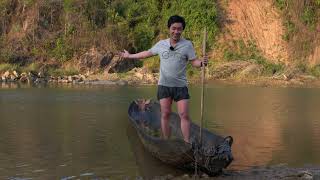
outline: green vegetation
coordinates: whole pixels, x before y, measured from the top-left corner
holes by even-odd
[[[224,50],[224,54],[223,56],[226,61],[244,60],[248,60],[252,59],[258,61],[259,61],[259,59],[263,58],[260,54],[260,52],[257,47],[254,41],[245,42],[242,40],[234,40],[231,46],[235,48],[226,47]]]
[[[201,73],[200,69],[193,68],[191,64],[189,63],[187,67],[187,74],[188,78],[196,78],[200,77]]]
[[[284,36],[284,39],[287,40],[296,33],[299,33],[299,29],[294,25],[299,21],[303,23],[309,27],[311,31],[314,31],[316,25],[319,20],[320,10],[320,1],[318,0],[312,0],[304,2],[302,6],[300,2],[298,1],[282,0],[274,0],[274,3],[277,8],[281,10],[283,15],[285,18],[284,23],[285,21],[284,26],[286,27],[287,31]]]
[[[0,49],[0,63],[8,63],[13,56],[14,54],[15,53],[5,48],[2,49]]]
[[[154,57],[149,58],[145,60],[144,60],[143,64],[144,62],[144,67],[145,67],[151,72],[155,73],[159,72],[160,60],[158,56],[154,56]]]
[[[320,66],[318,65],[312,67],[308,67],[306,63],[301,62],[297,64],[296,67],[300,72],[308,74],[319,78],[320,76]]]
[[[69,61],[74,55],[83,51],[93,46],[101,47],[112,46],[113,50],[129,48],[136,52],[148,49],[159,39],[159,36],[164,37],[168,34],[166,25],[168,17],[174,14],[178,14],[184,16],[187,22],[187,27],[185,31],[185,37],[192,40],[197,48],[201,48],[201,33],[204,27],[208,27],[208,37],[213,40],[218,31],[217,22],[217,13],[216,4],[205,0],[201,0],[196,3],[192,0],[165,1],[147,0],[140,0],[136,1],[130,0],[78,0],[49,1],[41,4],[39,0],[26,0],[14,5],[12,1],[3,0],[0,3],[0,35],[6,35],[8,29],[19,33],[22,29],[22,21],[18,21],[14,24],[9,23],[16,10],[13,6],[24,6],[25,11],[34,11],[35,16],[31,16],[33,24],[29,24],[30,31],[19,41],[25,40],[27,46],[38,49],[39,52],[44,52],[40,55],[48,54],[46,58],[53,58],[61,62]],[[35,3],[38,3],[37,10],[32,10]],[[36,55],[34,51],[30,56]]]
[[[28,65],[19,71],[24,72],[37,71],[40,67],[40,65],[36,63],[32,63]]]
[[[317,7],[309,5],[311,6],[306,6],[303,11],[301,18],[304,23],[310,27],[314,27],[318,19],[317,20],[316,13],[316,8]]]
[[[275,3],[276,7],[280,9],[280,10],[284,10],[287,6],[287,0],[275,0]]]
[[[39,69],[39,64],[35,63],[32,63],[27,66],[23,67],[22,67],[17,64],[16,64],[2,63],[4,64],[0,64],[0,73],[2,73],[6,71],[14,71],[14,70],[21,73],[22,72],[26,72],[35,71]]]
[[[2,63],[4,64],[0,64],[0,73],[2,73],[6,71],[12,71],[17,69],[18,67],[19,66],[10,64],[6,63]]]
[[[226,47],[224,50],[223,58],[227,61],[234,61],[238,60],[245,61],[250,61],[261,65],[264,67],[263,74],[267,75],[271,75],[277,73],[275,72],[280,72],[284,70],[284,65],[280,63],[278,64],[271,63],[267,61],[267,59],[263,56],[262,56],[260,51],[257,47],[254,41],[245,42],[241,40],[237,40],[239,41],[233,41],[232,43],[232,47],[234,48]]]
[[[208,28],[207,29],[209,42],[208,43],[208,50],[212,47],[215,37],[219,31],[217,20],[218,20],[218,14],[216,5],[215,1],[199,0],[195,3],[194,1],[190,0],[179,0],[175,1],[165,1],[162,12],[163,16],[161,22],[162,30],[166,30],[166,22],[169,17],[174,14],[179,14],[185,17],[187,24],[186,29],[184,33],[185,37],[193,41],[194,45],[199,52],[201,52],[201,47],[203,31],[204,27]]]
[[[71,46],[67,44],[67,43],[64,38],[58,38],[56,41],[55,47],[51,50],[51,55],[57,59],[62,62],[66,61],[72,58],[73,56],[73,50]]]
[[[62,64],[86,52],[93,47],[115,51],[126,49],[133,53],[151,48],[155,42],[168,36],[167,20],[172,15],[177,14],[185,17],[187,24],[184,34],[184,37],[193,41],[197,53],[201,54],[201,45],[203,28],[207,26],[208,38],[208,51],[210,50],[219,31],[217,20],[218,15],[215,1],[199,0],[195,4],[193,0],[181,0],[173,1],[163,0],[159,1],[155,0],[72,0],[54,1],[24,0],[15,2],[7,0],[1,0],[0,5],[0,63],[10,63],[13,58],[21,56],[33,59],[43,59],[57,62]],[[157,57],[142,62],[145,66],[153,72],[158,72],[159,60]],[[27,26],[25,24],[24,14],[20,14],[19,7],[29,18]],[[61,70],[50,70],[52,74],[61,74]],[[13,21],[11,20],[21,15],[21,19]],[[190,74],[196,74],[196,70],[190,70]],[[16,37],[15,33],[22,33]],[[25,69],[32,69],[30,66]]]
[[[295,24],[291,21],[290,20],[286,20],[284,24],[284,26],[286,29],[284,36],[283,34],[283,39],[287,41],[289,41],[292,37],[294,34],[296,30]]]
[[[310,73],[314,76],[319,78],[320,76],[320,66],[318,65],[316,66],[315,66],[310,69]]]
[[[49,68],[47,73],[50,75],[55,76],[65,76],[63,75],[70,76],[79,74],[79,71],[77,69],[73,68],[69,68],[59,69]]]
[[[27,5],[25,6],[30,7],[32,4],[33,6],[36,0],[23,0],[24,5]]]
[[[60,1],[26,0],[15,1],[0,0],[0,58],[1,70],[9,70],[15,68],[21,70],[35,70],[40,67],[37,61],[50,62],[60,64],[67,64],[69,60],[75,59],[92,48],[114,52],[125,49],[133,53],[148,49],[159,40],[168,37],[167,21],[170,16],[176,14],[185,17],[187,24],[183,36],[192,41],[198,55],[201,55],[203,28],[207,27],[208,37],[207,52],[213,49],[216,38],[220,31],[218,23],[219,16],[216,1],[200,0],[178,0],[174,1],[164,0],[64,0]],[[297,2],[286,0],[274,0],[274,5],[282,11],[285,17],[283,25],[287,29],[282,38],[291,43],[294,39],[299,46],[294,53],[299,51],[309,52],[313,45],[308,38],[304,38],[301,24],[306,26],[312,32],[319,19],[320,0],[314,0],[306,1],[298,11],[294,8]],[[237,60],[250,61],[263,65],[265,74],[272,74],[283,70],[284,65],[269,63],[252,40],[247,42],[239,40],[234,41],[222,48],[222,58],[226,61],[233,61]],[[159,67],[159,57],[153,57],[140,63],[152,72],[157,72]],[[55,75],[70,75],[78,73],[76,69],[68,68],[58,70],[50,68],[47,73]],[[189,64],[187,71],[188,77],[198,77],[200,73],[199,69],[193,68]],[[21,59],[21,57],[29,60],[24,68],[13,63],[17,59]],[[295,54],[297,59],[301,59],[307,53]],[[214,65],[210,62],[208,68],[213,69]],[[309,72],[317,73],[317,68]],[[295,16],[295,11],[300,13]]]
[[[302,60],[306,59],[315,48],[319,44],[314,41],[314,37],[317,37],[318,32],[317,27],[319,25],[320,15],[320,1],[318,0],[299,1],[283,0],[274,0],[274,4],[280,11],[282,15],[283,21],[283,26],[285,27],[285,31],[282,38],[288,43],[289,47],[289,59],[292,61]]]

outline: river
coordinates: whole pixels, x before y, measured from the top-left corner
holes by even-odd
[[[58,86],[33,86],[10,84],[0,84],[0,179],[82,179],[108,178],[113,179],[121,179],[140,176],[148,177],[184,173],[171,167],[164,165],[153,158],[144,150],[128,120],[127,109],[130,102],[138,98],[155,98],[156,92],[156,86],[98,86],[80,85]],[[306,165],[320,165],[320,93],[320,89],[304,88],[281,88],[237,86],[209,83],[205,89],[204,127],[223,136],[231,135],[235,139],[232,149],[235,159],[229,169],[245,169],[255,166],[272,165],[285,163],[293,167],[300,167]],[[192,85],[188,88],[191,96],[190,105],[190,114],[193,121],[199,124],[200,110],[200,86]]]

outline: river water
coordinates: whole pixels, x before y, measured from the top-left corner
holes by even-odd
[[[142,147],[133,128],[129,124],[127,110],[129,103],[133,100],[139,98],[155,98],[156,92],[156,86],[119,87],[74,85],[66,86],[22,86],[14,84],[0,84],[0,179],[116,179],[122,179],[139,176],[150,177],[168,174],[178,175],[185,172],[164,165],[149,155]],[[223,136],[231,135],[234,139],[234,144],[232,148],[235,159],[229,169],[246,169],[254,166],[269,165],[284,163],[296,168],[307,165],[320,165],[320,89],[304,88],[273,88],[230,86],[213,83],[206,86],[205,91],[204,127]],[[192,84],[189,89],[191,95],[190,106],[190,114],[193,121],[199,124],[200,110],[200,87]]]

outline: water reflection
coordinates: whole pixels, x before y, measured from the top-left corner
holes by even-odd
[[[157,176],[164,176],[170,174],[174,176],[180,176],[185,172],[174,167],[169,166],[161,162],[150,154],[143,146],[139,138],[135,129],[130,125],[128,125],[127,132],[128,139],[130,143],[131,150],[134,154],[135,159],[137,166],[138,167],[140,176],[146,179],[150,179]]]
[[[216,131],[222,134],[232,135],[235,139],[233,149],[235,160],[230,168],[243,169],[254,166],[284,163],[288,163],[291,166],[301,166],[305,164],[319,164],[320,160],[319,149],[320,145],[318,129],[319,129],[319,113],[315,107],[319,106],[319,96],[315,96],[318,92],[313,89],[275,88],[267,88],[223,87],[208,87],[206,97],[206,127],[213,131]]]

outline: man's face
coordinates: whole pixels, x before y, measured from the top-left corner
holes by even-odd
[[[182,23],[173,23],[174,24],[171,24],[170,28],[169,28],[171,40],[172,39],[176,41],[178,41],[180,38],[183,31],[183,27]]]

